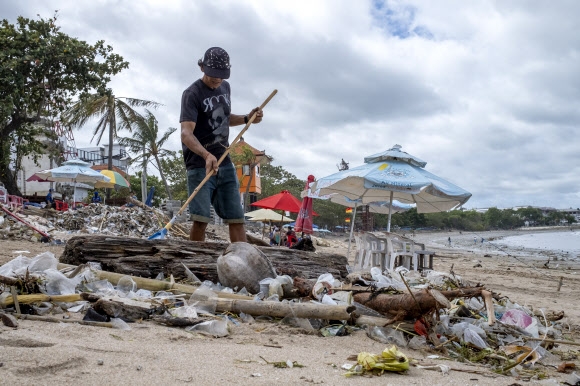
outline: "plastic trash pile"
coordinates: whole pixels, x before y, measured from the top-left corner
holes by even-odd
[[[149,236],[164,226],[169,219],[164,218],[162,213],[156,210],[148,211],[136,206],[130,207],[120,207],[97,204],[91,204],[65,211],[51,211],[50,216],[42,217],[37,215],[18,213],[18,216],[45,233],[58,232],[91,234],[95,233],[109,235],[135,237]],[[40,241],[40,235],[25,225],[11,218],[0,215],[0,238],[29,239],[36,241]]]
[[[449,306],[417,319],[394,324],[388,327],[370,326],[364,327],[369,338],[388,345],[382,354],[359,353],[354,364],[345,367],[347,375],[380,374],[385,371],[405,371],[412,362],[398,348],[439,353],[437,357],[468,363],[476,363],[498,373],[523,377],[545,377],[548,369],[574,370],[574,365],[562,365],[578,358],[578,351],[564,350],[561,346],[555,345],[554,341],[568,339],[573,327],[562,321],[564,314],[530,309],[505,298],[493,298],[495,323],[491,323],[484,302],[478,298],[460,298],[449,302]],[[182,325],[188,331],[215,337],[229,336],[241,323],[254,323],[257,319],[274,321],[312,332],[317,330],[321,336],[338,336],[347,335],[360,328],[349,324],[347,320],[337,321],[299,318],[291,313],[282,318],[263,315],[220,313],[216,311],[220,292],[248,296],[248,301],[289,303],[308,302],[313,304],[352,305],[358,314],[381,317],[379,313],[353,301],[352,290],[338,290],[347,285],[328,274],[321,275],[314,284],[310,298],[285,299],[285,295],[293,290],[293,279],[287,275],[264,279],[259,282],[260,293],[250,295],[247,290],[222,287],[219,283],[203,282],[189,295],[165,291],[153,291],[140,288],[132,277],[124,276],[114,285],[106,280],[99,280],[96,272],[101,267],[91,263],[69,275],[57,270],[57,260],[49,251],[32,258],[20,256],[0,267],[0,276],[20,279],[20,294],[38,292],[49,295],[68,295],[88,293],[104,299],[144,308],[154,321],[169,325]],[[408,291],[403,280],[413,289],[435,288],[441,290],[460,287],[466,283],[457,275],[431,271],[425,276],[402,269],[385,273],[373,268],[369,274],[355,273],[349,275],[351,280],[363,283],[371,288],[395,294]],[[88,300],[61,301],[42,301],[26,305],[23,312],[44,315],[67,312],[84,314],[83,318],[88,321],[113,322],[117,328],[129,329],[131,320],[105,313]],[[0,306],[9,303],[5,300],[11,296],[8,286],[0,284]],[[191,282],[199,281],[192,273]],[[448,371],[444,365],[435,368]]]

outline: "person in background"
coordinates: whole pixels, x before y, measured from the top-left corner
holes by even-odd
[[[451,246],[451,239],[452,238],[448,237],[448,244],[450,248]]]
[[[292,247],[298,240],[295,232],[291,226],[289,226],[286,235],[286,246],[288,247]]]
[[[48,193],[46,197],[46,201],[47,203],[46,208],[54,208],[55,204],[55,202],[53,196],[53,190],[54,189],[50,188]]]
[[[231,110],[231,93],[230,84],[225,80],[230,78],[230,58],[228,53],[220,47],[210,47],[198,62],[202,77],[191,84],[182,94],[180,120],[183,155],[186,168],[189,194],[193,192],[207,175],[212,175],[189,204],[190,215],[193,223],[190,233],[190,241],[204,241],[207,224],[211,221],[210,204],[214,207],[217,214],[229,227],[230,242],[246,242],[246,235],[244,225],[244,212],[241,204],[238,179],[235,168],[229,156],[225,157],[218,171],[218,161],[229,146],[229,127],[247,124],[251,116],[256,115],[253,123],[259,123],[264,115],[259,107],[254,108],[247,114],[233,114]]]
[[[99,195],[98,190],[97,192],[95,189],[94,194],[91,200],[92,203],[101,203],[101,197]]]

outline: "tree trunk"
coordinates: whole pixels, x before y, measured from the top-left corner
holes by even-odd
[[[108,170],[113,170],[113,164],[112,160],[113,154],[114,132],[116,127],[115,112],[116,114],[115,107],[115,97],[111,94],[109,102],[110,106],[109,107],[110,112],[109,127],[109,138],[108,161]],[[109,200],[111,195],[111,189],[107,187],[106,192],[106,199]]]
[[[167,182],[164,174],[157,154],[154,154],[154,155],[161,178],[165,187],[167,195],[169,200],[173,200],[171,192],[169,186]]]
[[[90,236],[75,236],[68,240],[59,262],[77,265],[93,261],[101,263],[103,270],[132,275],[151,278],[163,272],[166,277],[173,275],[176,280],[186,279],[184,264],[202,281],[207,280],[218,282],[216,261],[229,244],[204,242],[194,242],[175,239],[151,240],[132,238],[92,235]],[[304,252],[285,248],[256,247],[268,256],[279,275],[297,276],[314,279],[327,271],[337,278],[344,278],[347,274],[346,267],[347,261],[345,256],[337,254]]]
[[[394,295],[388,294],[380,294],[368,292],[357,293],[353,295],[354,301],[373,309],[387,316],[392,317],[398,320],[415,319],[420,317],[438,308],[444,308],[438,304],[437,300],[428,292],[424,290],[422,291],[413,292],[413,296],[407,293]],[[484,287],[470,287],[449,291],[440,291],[449,300],[461,297],[481,297]]]

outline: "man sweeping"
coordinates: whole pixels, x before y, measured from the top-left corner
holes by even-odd
[[[253,123],[260,123],[264,114],[259,107],[255,108],[247,115],[231,114],[230,84],[224,80],[230,77],[230,59],[228,54],[223,48],[213,47],[208,49],[198,63],[203,75],[185,90],[182,95],[180,122],[181,126],[181,138],[185,165],[187,170],[188,188],[190,195],[208,173],[214,175],[204,184],[189,205],[190,216],[193,223],[190,233],[190,241],[204,241],[206,227],[210,220],[210,203],[214,208],[217,214],[228,224],[231,242],[246,241],[246,235],[244,227],[244,215],[239,192],[239,184],[235,168],[228,155],[218,169],[217,162],[229,146],[229,126],[245,125],[251,116],[256,113]]]

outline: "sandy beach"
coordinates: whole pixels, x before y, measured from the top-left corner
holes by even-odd
[[[149,322],[131,324],[131,330],[108,329],[69,323],[50,323],[23,320],[17,329],[0,326],[0,384],[75,384],[88,385],[121,383],[129,385],[236,383],[241,384],[342,384],[443,385],[506,385],[522,383],[513,377],[498,375],[481,366],[439,359],[428,359],[429,352],[401,349],[405,354],[422,364],[446,364],[452,368],[449,375],[413,367],[405,374],[386,373],[379,379],[371,377],[344,378],[342,364],[353,363],[346,358],[362,351],[380,353],[386,345],[370,339],[362,329],[344,337],[322,337],[316,334],[272,321],[257,321],[252,324],[240,324],[233,327],[228,337],[218,339],[190,333],[181,328],[169,328]],[[548,311],[565,311],[565,323],[575,326],[580,325],[580,304],[577,300],[580,289],[580,264],[574,256],[558,255],[558,251],[510,249],[499,250],[502,237],[543,230],[483,232],[479,234],[452,232],[417,233],[414,237],[417,242],[425,243],[427,249],[436,251],[434,270],[448,272],[452,266],[455,273],[470,281],[477,282],[519,304]],[[0,265],[26,251],[26,257],[49,251],[59,257],[64,247],[60,245],[47,245],[24,240],[1,240]],[[330,247],[317,247],[319,251],[347,252],[347,235],[326,237]],[[527,384],[556,384],[566,379],[566,375],[545,367],[549,379],[541,381],[532,379]],[[263,360],[270,362],[295,361],[306,367],[276,368]],[[543,267],[548,255],[559,259]],[[556,291],[560,276],[564,281],[560,292]],[[561,351],[577,349],[573,346],[560,346]],[[449,237],[453,240],[451,248],[446,244]],[[487,242],[473,242],[483,236]],[[80,317],[72,313],[71,318]]]

